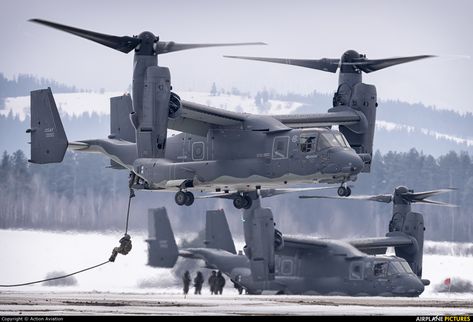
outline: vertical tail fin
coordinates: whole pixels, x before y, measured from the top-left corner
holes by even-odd
[[[163,208],[149,209],[148,214],[148,221],[149,239],[147,240],[148,244],[148,265],[154,267],[161,267],[172,268],[176,263],[178,256],[178,250],[174,236],[167,213],[166,208],[162,207]]]
[[[68,146],[68,142],[58,111],[50,88],[31,92],[31,128],[26,132],[31,134],[31,157],[30,162],[42,164],[51,163],[57,163],[62,162]]]
[[[135,130],[132,123],[131,124],[130,115],[133,111],[132,103],[130,95],[124,95],[110,98],[110,133],[109,138],[115,138],[125,140],[131,142],[136,142],[136,135]]]
[[[225,214],[223,210],[208,210],[206,213],[206,237],[205,244],[207,248],[212,248],[225,250],[234,254],[236,254],[236,251],[234,243],[229,227]]]

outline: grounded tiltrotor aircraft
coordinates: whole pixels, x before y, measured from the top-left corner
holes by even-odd
[[[369,172],[371,160],[377,101],[375,87],[361,83],[361,76],[352,77],[358,63],[340,61],[340,85],[336,97],[350,97],[350,101],[338,99],[334,107],[324,114],[297,115],[258,115],[231,112],[182,100],[171,89],[170,72],[168,68],[158,66],[157,55],[187,49],[215,46],[219,44],[183,44],[161,41],[149,31],[133,37],[120,37],[102,34],[38,19],[32,21],[79,36],[125,53],[134,50],[132,98],[128,95],[111,98],[111,133],[107,139],[97,139],[68,142],[50,89],[31,92],[31,163],[61,162],[67,148],[80,152],[101,153],[111,159],[112,167],[119,169],[127,169],[131,172],[130,188],[163,191],[176,191],[175,200],[177,204],[190,206],[194,201],[193,191],[212,192],[204,197],[232,199],[236,208],[250,208],[254,198],[297,191],[307,191],[308,188],[280,189],[290,184],[313,183],[341,183],[338,192],[339,196],[348,196],[351,192],[346,182],[355,181],[360,171]],[[378,68],[422,58],[417,56],[393,63],[389,60],[376,60]],[[167,129],[185,132],[168,138]],[[374,69],[371,63],[361,62],[364,67]],[[340,125],[340,131],[329,129],[333,125]],[[349,94],[344,90],[347,85],[351,90]]]
[[[207,268],[220,270],[234,282],[240,285],[251,294],[259,294],[263,292],[272,292],[278,294],[309,294],[371,296],[419,296],[424,290],[424,286],[430,283],[414,273],[406,260],[411,259],[404,253],[397,256],[373,255],[385,253],[387,246],[394,246],[396,250],[409,250],[409,256],[415,255],[417,260],[422,260],[422,251],[423,235],[414,236],[408,231],[404,230],[395,235],[388,233],[387,237],[362,239],[347,241],[326,239],[289,237],[279,238],[275,246],[274,280],[263,280],[255,278],[249,258],[245,255],[236,253],[234,243],[223,210],[207,211],[205,247],[178,249],[174,237],[165,208],[149,210],[149,265],[155,267],[174,267],[178,256],[204,261]],[[416,228],[423,228],[423,223],[418,217],[415,221]]]

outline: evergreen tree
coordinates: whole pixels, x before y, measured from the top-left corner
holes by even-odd
[[[217,88],[215,82],[213,82],[212,87],[210,92],[211,96],[216,96],[218,93]]]

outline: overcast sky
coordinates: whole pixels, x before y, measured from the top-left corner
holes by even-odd
[[[358,1],[296,1],[250,1],[246,0],[232,1],[215,0],[183,1],[120,1],[114,0],[92,1],[86,0],[74,1],[52,0],[33,1],[19,0],[1,0],[0,5],[0,31],[2,42],[0,57],[0,71],[10,78],[20,73],[27,73],[49,78],[81,88],[125,91],[131,82],[133,53],[125,54],[63,32],[26,21],[31,18],[40,18],[99,32],[117,35],[135,35],[147,30],[159,35],[161,40],[181,42],[225,42],[264,41],[268,46],[199,49],[159,56],[160,65],[170,67],[174,91],[209,90],[213,82],[229,90],[233,86],[254,92],[264,88],[285,92],[308,93],[315,89],[324,93],[333,93],[337,85],[337,75],[285,65],[227,59],[221,56],[227,54],[293,58],[339,58],[346,49],[354,49],[370,58],[383,58],[407,55],[434,54],[442,57],[397,66],[363,76],[366,83],[376,84],[379,98],[423,103],[439,107],[473,112],[473,59],[459,58],[455,56],[473,56],[473,1],[439,1],[435,0],[401,1],[362,0]]]

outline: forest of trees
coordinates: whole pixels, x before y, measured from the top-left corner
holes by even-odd
[[[106,168],[109,161],[98,155],[67,153],[64,162],[57,164],[41,165],[29,164],[24,153],[20,150],[11,154],[3,153],[0,166],[0,228],[5,229],[19,228],[59,230],[120,230],[124,228],[128,193],[127,172]],[[451,152],[438,158],[422,154],[413,149],[407,153],[392,152],[382,155],[378,152],[374,156],[372,173],[360,175],[353,188],[354,194],[378,194],[391,193],[397,185],[405,185],[416,191],[421,191],[455,186],[458,190],[434,199],[457,204],[460,208],[454,208],[414,205],[413,210],[425,214],[426,238],[433,240],[471,241],[473,236],[473,161],[467,153]],[[305,200],[291,194],[262,200],[263,206],[272,208],[278,228],[288,234],[311,234],[319,236],[344,237],[352,235],[367,236],[383,236],[386,232],[392,209],[391,205],[354,201],[318,200]],[[147,208],[166,206],[175,230],[179,232],[197,232],[203,225],[205,209],[225,208],[233,233],[239,235],[242,231],[239,211],[233,208],[231,202],[224,200],[197,200],[192,207],[179,207],[174,204],[174,193],[137,192],[137,197],[133,199],[130,225],[132,229],[147,230]]]
[[[30,91],[38,89],[43,88],[51,87],[52,91],[56,93],[61,93],[76,92],[79,90],[74,86],[69,86],[50,79],[38,78],[32,75],[24,74],[20,74],[12,80],[8,79],[0,72],[0,108],[2,108],[6,97],[26,96],[30,94]]]

